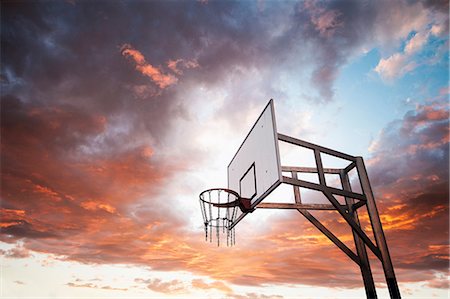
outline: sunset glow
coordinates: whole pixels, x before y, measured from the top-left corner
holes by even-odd
[[[1,296],[7,298],[35,297],[130,298],[232,298],[236,299],[301,298],[366,298],[360,268],[296,211],[259,209],[247,216],[236,227],[236,246],[218,246],[205,240],[203,222],[198,200],[199,193],[208,188],[227,187],[227,165],[270,98],[274,99],[278,132],[364,158],[397,277],[402,298],[448,298],[449,290],[449,4],[445,1],[79,1],[1,1],[1,273]],[[310,211],[351,249],[355,250],[352,232],[337,211]],[[371,252],[369,256],[379,298],[390,298],[380,262]],[[282,148],[282,160],[308,167],[311,160],[288,146]],[[375,243],[366,207],[358,211],[362,228]],[[275,191],[273,196],[292,201],[292,187]],[[327,200],[312,192],[306,193],[305,201]]]

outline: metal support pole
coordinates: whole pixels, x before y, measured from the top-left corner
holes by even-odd
[[[367,209],[377,245],[381,253],[381,261],[386,279],[387,284],[391,298],[396,299],[400,299],[401,297],[390,256],[382,226],[377,209],[375,201],[365,166],[362,157],[356,157],[356,166],[363,192],[366,196],[367,201],[366,202]]]
[[[294,185],[293,187],[294,193],[295,203],[298,204],[302,204],[301,200],[301,196],[300,189],[299,187]],[[298,176],[296,171],[292,171],[291,174],[292,174],[292,178],[297,179],[298,179]]]
[[[360,260],[360,268],[363,279],[365,289],[367,298],[372,299],[376,299],[377,295],[375,286],[372,274],[368,257],[365,245],[356,232],[352,229],[355,245],[358,256]],[[355,200],[352,198],[344,197],[348,208],[349,213],[353,218],[358,225],[360,224],[357,212],[353,207]],[[344,190],[351,191],[351,187],[348,175],[345,171],[341,171],[340,175],[342,186]]]

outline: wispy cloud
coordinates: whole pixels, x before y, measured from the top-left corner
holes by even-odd
[[[126,291],[129,289],[125,288],[120,288],[114,287],[107,285],[102,285],[104,286],[99,285],[89,282],[80,283],[78,279],[77,282],[68,282],[66,285],[70,287],[79,288],[86,288],[99,289],[117,291]]]
[[[445,38],[449,31],[448,24],[448,15],[438,13],[432,18],[427,10],[421,9],[420,5],[414,5],[403,8],[411,11],[410,13],[400,12],[396,12],[397,20],[392,22],[402,22],[401,30],[396,31],[397,39],[403,42],[402,50],[394,53],[387,57],[381,59],[374,69],[381,77],[385,81],[390,82],[407,74],[423,64],[434,63],[443,57],[442,47],[448,48],[448,42],[441,45],[438,43],[431,43],[430,40],[438,38]],[[426,58],[418,56],[426,47],[430,47],[435,53],[435,55],[424,55]],[[448,5],[436,3],[436,10],[448,8]]]
[[[389,81],[396,79],[412,71],[420,65],[415,58],[415,55],[423,49],[431,35],[438,35],[441,31],[440,26],[434,25],[430,29],[417,32],[407,42],[402,52],[395,53],[387,58],[382,58],[374,69],[384,80]]]
[[[200,66],[196,60],[190,60],[178,59],[176,60],[169,60],[167,63],[168,68],[178,75],[182,75],[183,73],[182,68],[186,68],[187,69],[192,68],[196,68]]]
[[[209,283],[201,279],[193,279],[191,283],[194,288],[206,290],[211,289],[216,289],[221,291],[225,293],[229,293],[232,292],[232,289],[224,283],[220,281],[216,281]]]
[[[151,290],[157,292],[167,294],[180,294],[187,293],[189,292],[189,288],[185,284],[183,281],[175,279],[175,280],[166,281],[162,281],[162,280],[157,278],[153,279],[142,279],[138,278],[134,281],[138,283],[142,283],[146,284],[146,287]]]
[[[239,294],[231,294],[226,298],[239,299],[280,299],[284,298],[283,296],[279,295],[271,295],[261,294],[250,292],[243,295]]]
[[[174,76],[170,74],[164,74],[162,70],[158,67],[155,67],[146,61],[142,53],[135,49],[129,44],[126,44],[121,47],[121,52],[123,56],[132,58],[135,63],[135,68],[144,75],[148,77],[156,84],[162,89],[167,87],[176,83],[178,79]]]
[[[121,52],[123,56],[129,57],[134,61],[136,70],[148,77],[157,85],[162,89],[166,88],[173,84],[177,83],[178,79],[174,74],[179,76],[183,74],[182,69],[196,68],[200,66],[196,60],[186,60],[182,59],[170,60],[167,63],[167,67],[175,74],[164,73],[161,67],[156,67],[147,62],[143,54],[139,51],[135,49],[129,44],[124,44],[121,48]]]
[[[25,248],[24,248],[22,244],[17,244],[16,247],[13,248],[5,251],[2,250],[1,252],[5,257],[10,258],[27,258],[32,256],[30,252],[30,251]]]

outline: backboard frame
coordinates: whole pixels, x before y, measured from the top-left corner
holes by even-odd
[[[278,134],[276,122],[274,104],[273,99],[270,100],[258,117],[249,131],[233,157],[227,167],[228,189],[234,189],[230,184],[230,168],[249,138],[255,130],[258,124],[260,124],[265,113],[269,113],[271,117],[272,130],[269,143],[273,142],[276,166],[276,173],[277,177],[273,183],[267,188],[258,196],[258,192],[260,192],[260,188],[258,188],[257,173],[258,166],[255,161],[249,165],[239,179],[239,187],[237,191],[241,196],[252,199],[250,210],[238,216],[233,225],[234,226],[239,222],[250,212],[274,190],[281,184],[283,179],[280,156]],[[241,188],[241,182],[248,174],[253,167],[255,190],[253,196],[243,196]]]

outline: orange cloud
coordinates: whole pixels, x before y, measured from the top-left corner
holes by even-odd
[[[357,288],[362,287],[359,268],[297,212],[291,213],[280,212],[256,229],[250,230],[240,226],[236,230],[238,246],[231,248],[218,248],[205,242],[201,230],[191,231],[184,215],[165,198],[158,197],[162,187],[172,187],[168,183],[173,173],[185,171],[186,165],[169,161],[161,162],[153,147],[148,145],[132,145],[115,151],[89,155],[77,155],[77,150],[88,140],[95,139],[105,131],[105,125],[97,116],[85,115],[69,108],[29,110],[17,103],[13,114],[5,114],[7,128],[2,127],[2,198],[4,205],[2,211],[2,241],[12,243],[23,242],[23,249],[58,255],[66,260],[90,263],[122,263],[143,265],[159,271],[184,271],[209,277],[217,282],[210,283],[200,280],[193,280],[191,285],[186,285],[177,280],[165,281],[155,279],[145,282],[150,289],[166,293],[187,293],[190,287],[217,290],[228,294],[231,285],[304,284],[315,286]],[[420,149],[415,155],[425,153],[418,158],[404,149],[421,138],[430,138],[430,142],[443,139],[445,119],[427,116],[426,109],[419,109],[412,114],[408,114],[398,126],[386,130],[374,152],[380,159],[371,165],[369,170],[390,249],[400,282],[421,281],[433,281],[436,272],[447,271],[448,264],[447,231],[443,223],[448,223],[448,178],[447,165],[438,159],[444,155],[429,155],[430,151],[442,151],[444,145],[429,149]],[[345,222],[334,212],[318,211],[314,215],[329,227],[350,248],[354,249],[351,232]],[[414,133],[405,145],[398,142],[404,131]],[[361,210],[361,220],[363,227],[370,231],[367,215]],[[424,130],[405,130],[422,121]],[[57,195],[60,201],[48,200],[49,196]],[[66,124],[62,126],[50,125],[48,121]],[[400,173],[396,172],[399,167],[404,167]],[[258,217],[256,210],[251,217]]]
[[[148,77],[156,84],[162,89],[174,84],[179,80],[176,77],[170,74],[164,74],[161,69],[153,66],[147,62],[146,62],[145,58],[142,53],[135,49],[129,44],[124,44],[121,49],[121,52],[123,56],[132,58],[136,64],[135,68],[144,75]]]
[[[338,28],[343,27],[343,23],[340,19],[341,13],[337,10],[329,10],[319,5],[315,2],[311,1],[306,1],[303,5],[306,10],[310,13],[311,22],[314,26],[321,36],[327,37],[329,38],[333,36],[335,32]]]
[[[178,78],[171,74],[164,73],[159,67],[156,67],[147,62],[143,54],[139,51],[135,49],[129,44],[124,44],[121,48],[121,52],[123,56],[131,58],[136,64],[135,68],[142,74],[148,77],[157,85],[162,89],[163,89],[178,82]],[[182,75],[183,73],[182,68],[186,69],[199,67],[199,63],[195,60],[191,60],[178,59],[174,60],[169,60],[167,63],[167,67],[174,73],[178,75]],[[137,96],[142,97],[142,92],[149,92],[152,94],[158,94],[153,91],[141,86],[139,86],[134,88]]]
[[[10,209],[0,208],[1,221],[0,226],[1,228],[5,228],[11,226],[19,225],[24,222],[25,216],[25,212],[24,210],[20,210]]]
[[[112,214],[116,212],[116,209],[112,206],[108,204],[96,202],[97,201],[87,201],[81,203],[81,207],[82,207],[87,210],[97,210],[99,209],[104,210]]]
[[[59,201],[61,199],[58,194],[58,193],[54,191],[47,187],[36,184],[34,187],[34,192],[39,193],[40,193],[53,200]]]
[[[180,65],[184,68],[197,68],[199,65],[197,61],[195,60],[190,60],[179,59],[175,60],[170,60],[167,62],[167,66],[175,73],[179,75],[180,75],[183,73],[179,66]]]
[[[134,281],[140,283],[145,283],[147,286],[147,288],[153,291],[161,293],[170,294],[176,294],[187,293],[188,289],[185,284],[181,281],[176,279],[170,281],[164,282],[160,279],[142,279],[138,278]]]
[[[216,289],[226,293],[231,293],[232,291],[233,290],[224,283],[220,281],[215,281],[211,283],[208,283],[204,281],[201,279],[195,279],[193,280],[192,281],[192,286],[195,288],[207,290],[210,289]]]

